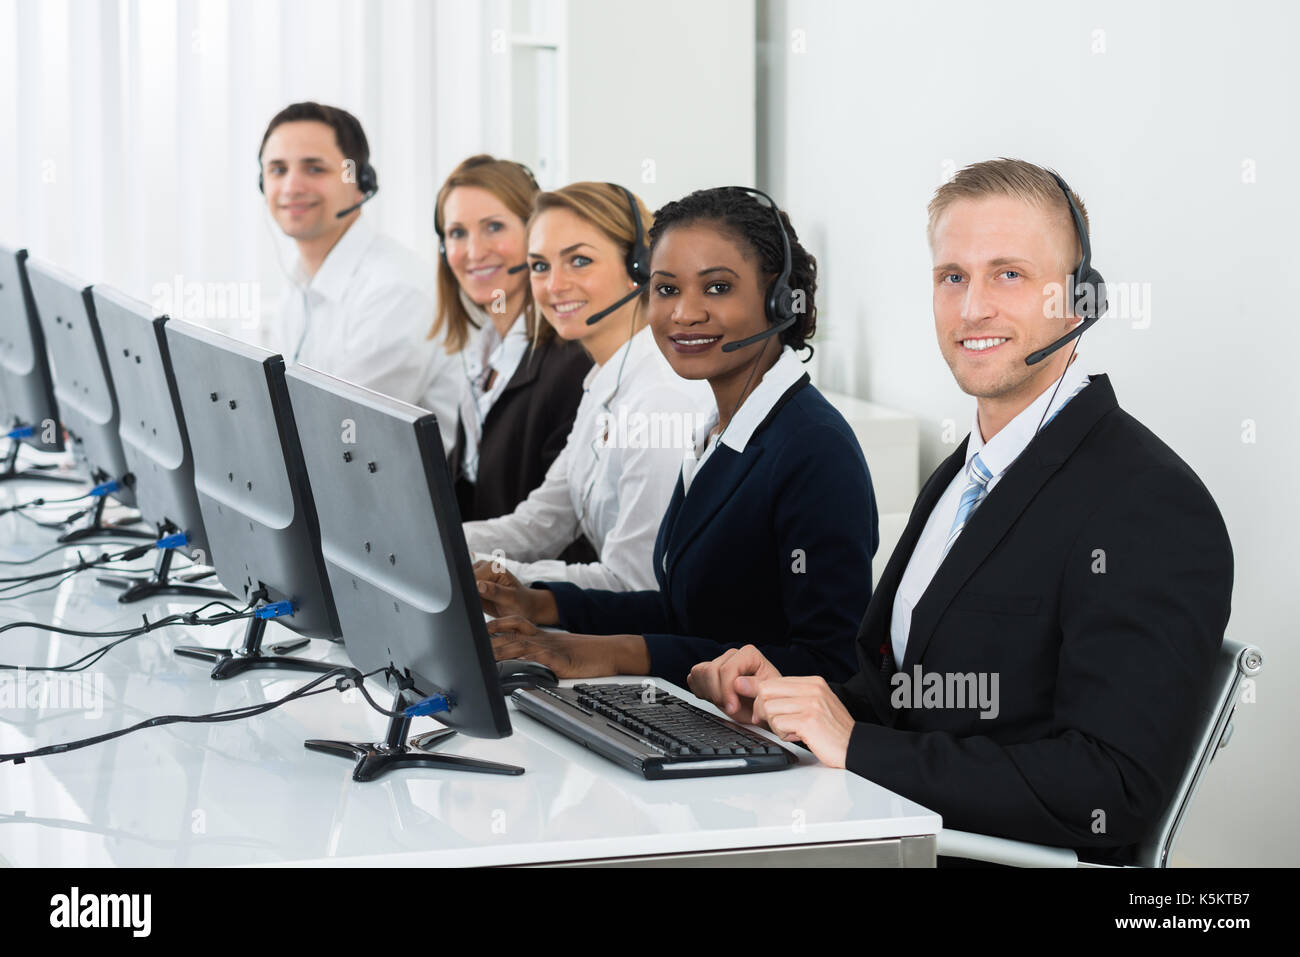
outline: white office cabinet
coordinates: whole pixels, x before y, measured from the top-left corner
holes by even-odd
[[[651,209],[701,187],[755,183],[755,13],[753,0],[664,0],[651,5],[630,0],[491,0],[489,33],[492,53],[487,76],[490,136],[498,152],[529,165],[545,189],[580,180],[616,181],[638,193]]]
[[[826,398],[846,419],[859,441],[870,471],[879,514],[880,545],[873,560],[873,586],[878,582],[882,571],[901,536],[919,490],[919,423],[915,417],[859,398],[822,390]]]

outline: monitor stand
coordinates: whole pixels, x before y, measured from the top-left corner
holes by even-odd
[[[126,589],[118,598],[119,603],[130,603],[158,595],[174,595],[200,597],[221,600],[236,600],[232,594],[219,586],[208,586],[185,583],[170,578],[170,571],[175,549],[166,548],[159,551],[152,577],[134,576],[100,576],[97,581],[112,587],[122,587]],[[167,533],[160,530],[157,537],[161,538]]]
[[[286,656],[266,655],[262,653],[261,647],[267,619],[253,618],[248,621],[242,646],[235,650],[188,646],[178,647],[173,650],[177,655],[215,663],[210,676],[218,680],[234,677],[250,670],[269,668],[322,673],[335,670],[341,666],[336,664]]]
[[[103,523],[103,515],[107,502],[107,495],[98,497],[95,504],[90,511],[90,515],[85,525],[71,530],[59,536],[57,541],[61,543],[70,543],[100,536],[116,538],[128,538],[146,540],[154,540],[156,537],[153,532],[143,530],[108,526]]]
[[[402,714],[403,709],[420,701],[410,677],[399,678],[394,710],[399,713],[390,717],[385,740],[380,743],[308,740],[304,746],[311,750],[355,760],[352,780],[359,782],[372,781],[388,771],[412,767],[509,775],[519,775],[525,773],[522,767],[453,755],[441,755],[419,750],[442,742],[454,735],[456,731],[448,729],[417,735],[408,745],[407,740],[411,719]]]
[[[20,479],[32,479],[83,484],[86,480],[81,476],[62,474],[52,471],[59,467],[51,464],[34,465],[25,469],[18,469],[17,459],[22,447],[22,442],[10,439],[10,446],[0,465],[0,481]]]

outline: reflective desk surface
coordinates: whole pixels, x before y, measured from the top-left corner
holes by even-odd
[[[402,770],[365,784],[352,781],[350,761],[304,749],[306,738],[382,741],[386,721],[355,692],[329,691],[251,718],[216,724],[176,724],[144,730],[74,752],[0,766],[0,866],[449,865],[605,864],[859,866],[932,866],[940,816],[852,773],[824,767],[800,748],[800,764],[782,772],[651,782],[606,760],[511,708],[513,735],[496,741],[454,735],[439,751],[524,766],[522,777],[418,769]],[[198,714],[275,700],[312,678],[306,673],[262,671],[219,682],[208,678],[209,665],[172,654],[173,646],[188,644],[234,647],[242,634],[243,621],[218,626],[165,628],[124,642],[87,670],[72,675],[0,670],[0,753],[12,753],[111,731],[162,714]],[[123,629],[201,604],[204,599],[150,600],[124,606],[91,569],[45,591],[14,598],[28,587],[0,593],[0,624],[30,619],[85,630]],[[27,668],[67,663],[106,641],[23,628],[0,633],[0,663]],[[54,545],[57,533],[12,514],[0,517],[0,560],[22,561]],[[21,480],[0,484],[0,507],[40,495],[53,498],[77,494],[79,487]],[[28,566],[0,565],[0,577],[76,564],[75,548]],[[343,647],[315,640],[297,655],[347,664]],[[271,622],[264,645],[296,636]],[[432,717],[413,721],[413,734],[439,727]],[[372,682],[372,695],[387,708],[392,696]],[[42,509],[41,518],[54,519],[75,506]],[[696,700],[681,688],[655,681],[672,693]],[[98,554],[104,545],[82,544],[83,554]]]

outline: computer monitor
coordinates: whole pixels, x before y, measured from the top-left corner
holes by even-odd
[[[154,317],[151,306],[104,285],[95,285],[91,291],[94,309],[106,346],[106,356],[119,407],[119,434],[142,518],[155,528],[160,539],[184,532],[186,542],[177,549],[160,549],[152,577],[141,581],[121,580],[129,586],[118,599],[125,603],[159,594],[229,598],[233,597],[223,589],[171,580],[171,561],[177,550],[204,564],[209,564],[211,553],[194,484],[194,463],[163,328],[167,317]],[[100,578],[112,582],[121,579]]]
[[[36,310],[45,338],[60,416],[70,438],[74,454],[85,465],[94,483],[116,482],[112,496],[130,508],[136,505],[130,474],[118,430],[119,408],[106,360],[104,342],[96,318],[90,287],[57,266],[34,258],[28,261],[27,270]],[[60,537],[60,541],[72,541],[104,534],[151,538],[153,533],[105,526],[102,517],[107,495],[98,496],[87,524]]]
[[[433,695],[444,695],[451,708],[436,715],[441,724],[473,736],[498,738],[510,735],[511,729],[435,415],[424,410],[297,365],[286,376],[303,453],[317,499],[323,553],[351,661],[363,674],[384,668],[399,711]],[[383,743],[307,741],[307,748],[356,759],[355,780],[367,780],[391,768],[416,766],[521,774],[518,768],[447,755],[435,755],[407,746],[408,718],[395,717]]]
[[[285,363],[280,356],[188,322],[172,319],[162,326],[194,459],[194,486],[218,579],[232,594],[268,611],[288,602],[293,614],[276,620],[301,636],[337,640],[342,637],[321,554],[317,516],[285,383]],[[336,667],[322,662],[261,653],[265,618],[252,618],[240,649],[176,648],[178,655],[214,662],[213,678],[228,678],[254,668],[275,668],[323,672]]]
[[[64,450],[63,437],[43,335],[36,313],[26,269],[27,250],[0,245],[0,430],[10,441],[0,465],[0,480],[19,478],[49,478],[64,481],[84,481],[81,477],[49,474],[48,469],[19,470],[16,459],[23,443],[39,451],[60,452]]]

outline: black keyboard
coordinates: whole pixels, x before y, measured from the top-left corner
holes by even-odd
[[[740,724],[720,718],[658,688],[640,684],[580,684],[570,688],[532,688],[515,690],[511,696],[520,710],[600,754],[650,779],[674,778],[780,770],[798,762],[793,753]]]

